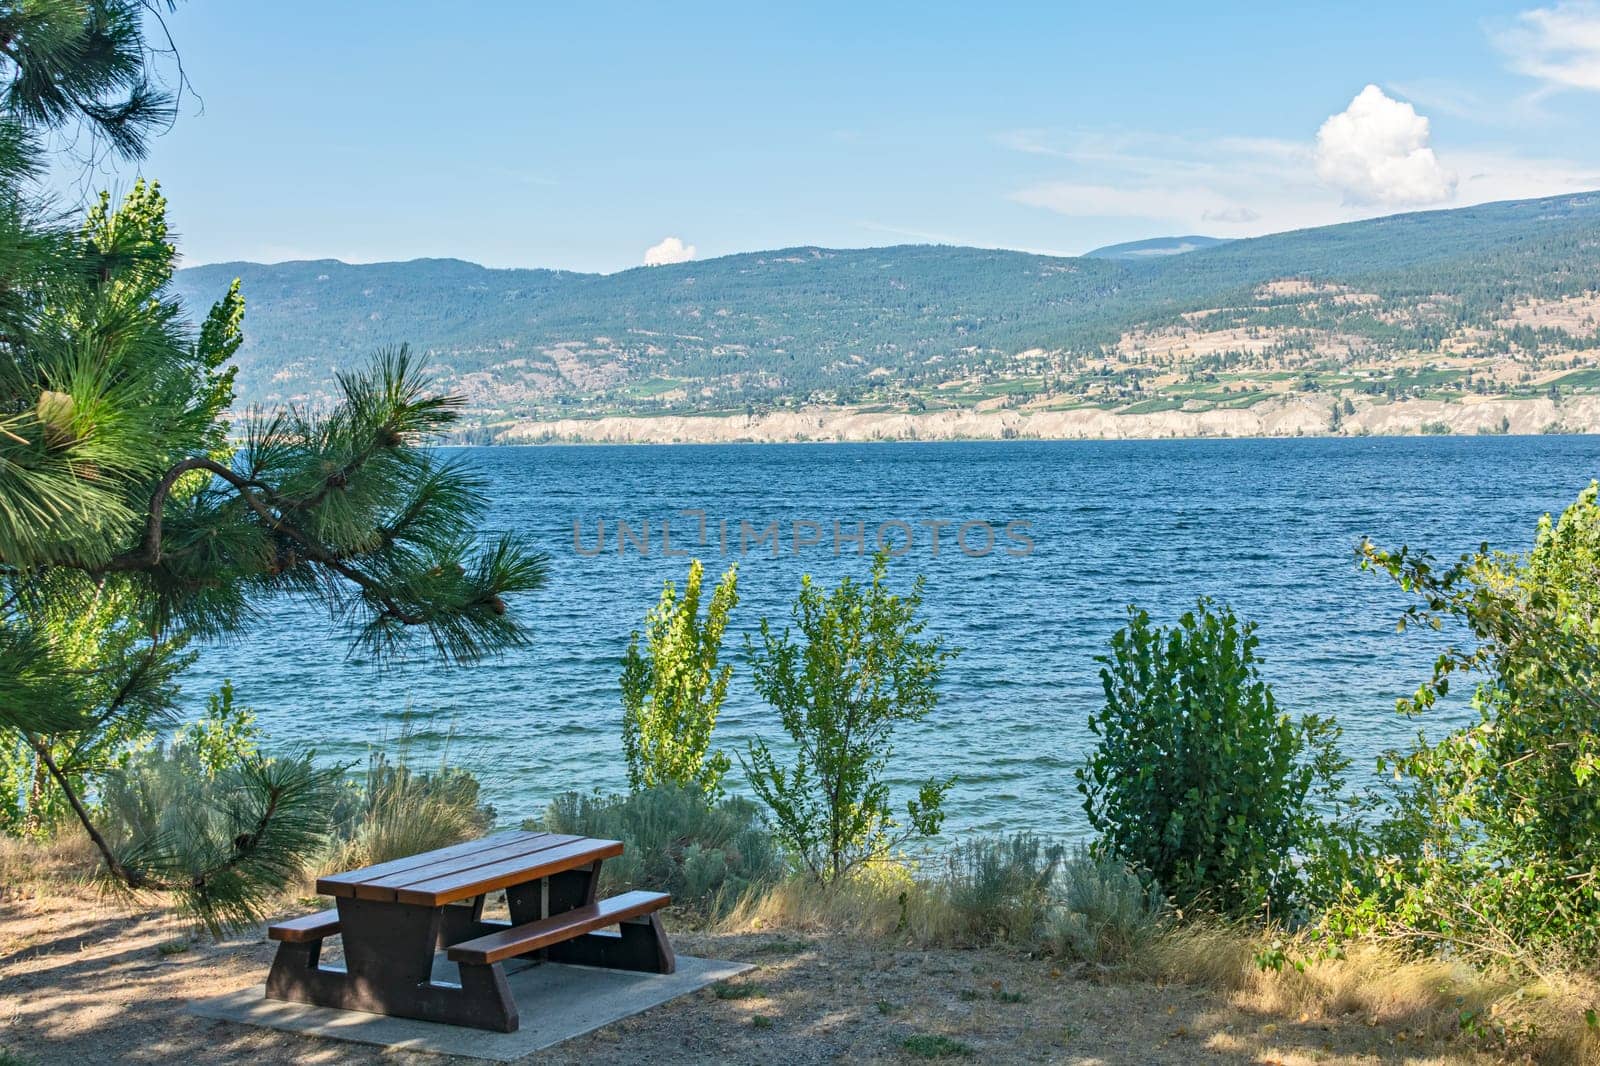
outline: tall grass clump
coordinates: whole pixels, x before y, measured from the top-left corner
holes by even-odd
[[[391,751],[381,746],[370,752],[365,773],[350,784],[335,810],[338,839],[323,868],[349,869],[372,865],[465,841],[482,835],[493,823],[495,810],[482,802],[480,784],[468,770],[449,764],[447,747],[432,770],[415,770],[411,753],[417,737],[408,722]]]
[[[761,891],[749,893],[725,917],[720,926],[726,932],[751,932],[781,929],[811,933],[886,939],[912,947],[959,946],[968,943],[968,921],[956,910],[937,878],[917,877],[909,866],[895,861],[866,866],[824,888],[805,877],[788,877]]]
[[[1492,1052],[1497,1060],[1587,1066],[1600,1063],[1600,1029],[1590,1020],[1593,1005],[1600,1000],[1600,985],[1593,976],[1572,969],[1539,977],[1507,967],[1484,966],[1463,955],[1418,954],[1399,943],[1364,938],[1344,941],[1336,948],[1308,934],[1282,936],[1234,923],[1200,920],[1169,928],[1128,960],[1128,975],[1158,981],[1176,980],[1224,993],[1235,1006],[1263,1015],[1299,1019],[1303,1021],[1349,1019],[1440,1039],[1457,1039]]]
[[[782,928],[888,939],[921,948],[1004,947],[1036,954],[1104,964],[1119,963],[1165,931],[1171,911],[1161,892],[1117,860],[1093,856],[1081,847],[1073,851],[1029,833],[964,840],[917,867],[903,860],[866,867],[824,889],[803,878],[789,878],[743,900],[723,921],[729,932]]]
[[[71,824],[63,823],[38,839],[0,834],[0,902],[62,890],[63,886],[76,894],[96,880],[99,873],[100,856],[89,839],[81,833],[73,832]]]
[[[777,882],[784,865],[771,835],[762,822],[757,804],[739,796],[712,803],[697,788],[665,784],[621,796],[604,797],[570,792],[556,798],[546,810],[541,826],[548,831],[623,841],[624,854],[603,864],[602,879],[607,891],[644,887],[670,892],[676,904],[713,916],[726,915],[750,890]]]

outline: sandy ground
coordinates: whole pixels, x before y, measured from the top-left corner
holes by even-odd
[[[949,1061],[1099,1064],[1252,1063],[1256,1066],[1395,1062],[1417,1064],[1486,1062],[1415,1032],[1398,1031],[1355,1017],[1329,1022],[1261,1017],[1200,989],[1107,980],[992,951],[910,951],[891,944],[776,932],[751,934],[674,934],[683,953],[754,962],[757,969],[717,989],[707,989],[524,1061],[546,1063],[909,1063],[923,1060],[903,1045],[908,1037],[943,1035],[953,1042]],[[182,1010],[186,1002],[261,982],[272,952],[259,931],[218,944],[191,934],[179,920],[154,912],[127,912],[91,897],[0,900],[0,1048],[35,1064],[150,1063],[440,1063],[464,1061],[285,1034],[192,1017]]]
[[[1203,411],[1171,410],[1134,415],[1094,409],[1051,411],[961,409],[922,413],[861,411],[849,408],[814,408],[744,417],[683,416],[627,417],[520,422],[505,429],[503,439],[509,443],[568,441],[618,443],[753,442],[1029,439],[1135,439],[1328,435],[1330,399],[1326,396],[1298,394],[1268,399],[1247,408]],[[1470,397],[1456,404],[1428,399],[1382,405],[1357,400],[1355,413],[1344,419],[1339,434],[1413,435],[1428,423],[1444,423],[1456,435],[1500,430],[1504,418],[1511,434],[1537,434],[1556,423],[1566,432],[1600,432],[1600,396],[1585,395],[1554,404],[1547,398],[1510,399]]]

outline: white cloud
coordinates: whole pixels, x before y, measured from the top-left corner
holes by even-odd
[[[687,245],[679,237],[669,236],[646,250],[643,261],[645,266],[655,266],[682,263],[695,258],[698,249],[693,245]]]
[[[1538,79],[1552,87],[1600,91],[1600,6],[1590,3],[1562,3],[1522,12],[1513,24],[1495,35],[1495,42],[1507,56],[1513,70]]]
[[[1231,202],[1218,193],[1201,187],[1109,185],[1061,181],[1039,183],[1020,190],[1013,195],[1014,200],[1025,205],[1045,208],[1064,216],[1084,218],[1120,217],[1211,218],[1221,221],[1242,217],[1250,208]]]
[[[1439,160],[1430,146],[1429,122],[1409,104],[1389,98],[1378,86],[1369,84],[1354,98],[1346,110],[1328,118],[1317,132],[1315,156],[1317,176],[1342,194],[1347,203],[1390,206],[1415,206],[1441,203],[1454,197],[1457,179]]]

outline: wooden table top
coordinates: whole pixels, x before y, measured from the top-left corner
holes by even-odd
[[[356,870],[318,878],[317,892],[332,896],[437,907],[536,880],[622,854],[624,845],[617,841],[529,831],[512,831]]]

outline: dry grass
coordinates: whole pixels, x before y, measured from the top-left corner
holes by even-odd
[[[30,898],[48,894],[59,894],[64,887],[78,889],[94,884],[100,859],[90,840],[76,825],[64,826],[44,840],[23,839],[0,835],[0,899]]]
[[[961,944],[965,921],[944,895],[912,876],[906,867],[895,865],[876,866],[825,892],[804,880],[792,879],[744,897],[718,927],[726,933],[745,933],[772,930],[838,934],[860,937],[891,938],[905,944],[925,947]]]
[[[1536,980],[1477,968],[1456,960],[1408,958],[1385,944],[1348,944],[1338,957],[1318,958],[1314,946],[1298,939],[1282,943],[1288,962],[1279,969],[1264,969],[1257,960],[1274,941],[1257,930],[1192,923],[1142,940],[1120,964],[1101,966],[1031,960],[1022,950],[951,952],[971,942],[971,924],[936,882],[917,881],[905,867],[884,866],[826,893],[800,881],[789,881],[743,899],[709,935],[721,951],[743,943],[765,964],[792,954],[800,976],[829,953],[811,948],[814,943],[855,944],[869,957],[901,960],[942,958],[950,973],[966,972],[950,960],[969,956],[978,965],[1013,967],[1005,987],[1027,980],[1044,983],[1031,992],[1041,1009],[1052,1001],[1044,989],[1063,977],[1089,977],[1086,988],[1106,986],[1106,996],[1189,989],[1181,995],[1215,1004],[1216,1017],[1230,1019],[1213,1037],[1213,1052],[1244,1055],[1258,1061],[1303,1061],[1282,1051],[1289,1034],[1337,1033],[1342,1047],[1367,1041],[1416,1062],[1519,1061],[1600,1066],[1600,1033],[1586,1023],[1586,1011],[1600,1006],[1600,982],[1574,968],[1555,970]],[[75,895],[94,878],[95,855],[82,834],[63,832],[47,843],[0,839],[0,899],[35,900]],[[806,988],[837,989],[837,973],[805,975]],[[866,1004],[885,998],[871,981]]]
[[[1256,958],[1270,942],[1256,931],[1191,925],[1159,936],[1128,962],[1129,973],[1148,979],[1182,981],[1227,993],[1233,1005],[1254,1012],[1302,1021],[1358,1019],[1366,1024],[1437,1039],[1458,1037],[1505,1054],[1548,1063],[1600,1065],[1600,1034],[1586,1021],[1586,1011],[1600,1003],[1600,985],[1591,976],[1563,971],[1534,979],[1474,967],[1456,959],[1407,957],[1388,945],[1358,942],[1346,945],[1337,957],[1319,957],[1313,944],[1292,941],[1284,945],[1289,961],[1279,969],[1264,968]]]
[[[1320,958],[1315,944],[1294,938],[1284,942],[1259,930],[1192,923],[1145,938],[1115,965],[1078,968],[1103,980],[1159,985],[1180,984],[1218,993],[1228,1007],[1275,1025],[1353,1025],[1391,1034],[1396,1044],[1457,1046],[1461,1051],[1541,1063],[1600,1066],[1600,1032],[1586,1022],[1586,1011],[1600,1007],[1600,981],[1570,967],[1535,979],[1478,968],[1460,960],[1409,957],[1387,945],[1365,942],[1346,944],[1338,955]],[[885,867],[826,892],[796,880],[744,899],[718,928],[727,934],[783,932],[885,941],[901,949],[939,950],[969,945],[969,924],[938,887],[914,879],[904,868]],[[1279,969],[1266,968],[1257,960],[1273,946],[1282,946],[1286,960]]]

